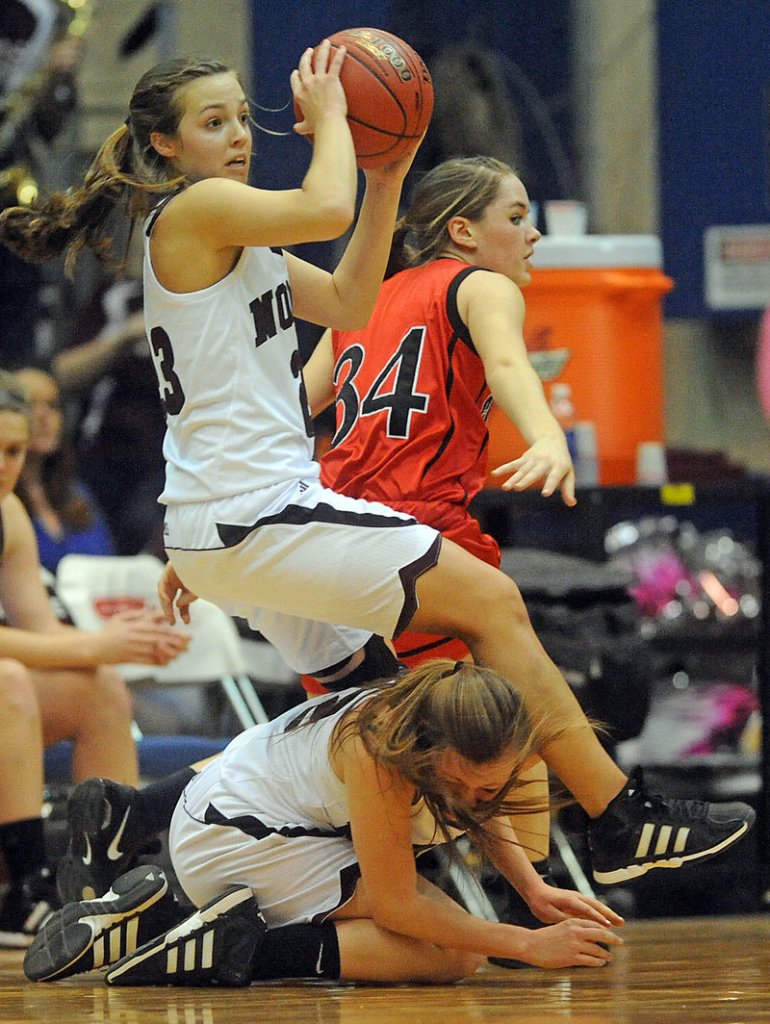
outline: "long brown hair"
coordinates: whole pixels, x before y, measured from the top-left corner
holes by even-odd
[[[147,214],[156,195],[176,191],[186,182],[155,149],[150,140],[151,133],[158,132],[171,136],[176,134],[183,112],[179,96],[181,89],[195,79],[234,71],[216,60],[180,58],[158,64],[143,75],[136,86],[129,104],[129,117],[102,145],[85,175],[83,185],[56,193],[37,207],[9,207],[0,216],[0,240],[24,260],[43,263],[65,253],[67,271],[71,273],[78,253],[85,247],[91,248],[102,262],[113,269],[125,264],[125,254],[116,260],[113,252],[114,216],[124,215],[132,221]]]
[[[94,520],[94,514],[88,500],[77,486],[77,464],[75,452],[62,424],[57,448],[40,459],[40,480],[47,500],[69,530],[80,532],[89,529]],[[57,399],[61,398],[58,384],[50,374],[35,367],[25,367],[15,373],[14,380],[25,395],[30,411],[34,412],[34,383],[36,378],[49,382],[56,390]],[[29,476],[32,463],[38,456],[30,449],[34,446],[34,416],[32,416],[30,447],[27,452],[26,460],[15,489],[17,494],[33,521],[37,513],[29,490]]]
[[[412,782],[434,816],[445,839],[450,839],[450,827],[468,831],[482,848],[488,847],[482,826],[489,817],[547,810],[542,800],[527,798],[518,776],[532,756],[558,736],[558,730],[543,717],[536,721],[527,713],[517,687],[499,673],[473,663],[456,663],[442,659],[424,663],[390,683],[374,684],[375,695],[339,723],[333,742],[338,744],[353,733],[359,734],[371,756]],[[474,809],[458,805],[438,776],[438,764],[444,752],[451,749],[473,764],[482,764],[508,753],[515,754],[510,781],[494,799]]]
[[[501,160],[486,156],[447,159],[428,171],[416,185],[406,214],[396,223],[386,278],[406,267],[422,265],[435,259],[450,241],[447,229],[448,222],[454,217],[462,216],[474,221],[480,219],[486,208],[497,197],[503,178],[516,174],[515,170]]]

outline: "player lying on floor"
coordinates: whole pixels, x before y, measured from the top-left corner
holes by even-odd
[[[46,923],[25,957],[24,971],[31,980],[52,980],[110,964],[106,981],[113,985],[241,985],[265,978],[315,977],[388,982],[452,982],[472,974],[487,956],[516,958],[541,967],[602,966],[611,961],[622,918],[595,899],[547,885],[532,867],[514,832],[516,810],[533,810],[518,777],[550,734],[548,721],[531,722],[516,687],[497,673],[465,662],[435,661],[389,681],[318,698],[239,735],[187,784],[172,819],[168,840],[173,866],[184,892],[199,910],[168,929],[175,909],[167,881],[157,867],[138,867],[120,878],[102,899],[68,904]],[[416,856],[463,833],[488,856],[549,927],[530,930],[474,917],[416,871]]]

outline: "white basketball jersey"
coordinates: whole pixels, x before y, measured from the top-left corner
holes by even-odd
[[[312,428],[305,395],[286,262],[280,249],[245,247],[233,271],[212,286],[192,293],[170,293],[156,278],[149,255],[149,241],[156,213],[146,221],[144,243],[144,304],[146,328],[168,423],[163,450],[166,461],[166,484],[159,500],[166,504],[207,501],[296,480],[317,478],[318,466],[313,460]]]
[[[218,823],[236,825],[244,816],[255,815],[266,829],[280,832],[290,827],[293,835],[333,834],[350,839],[350,817],[345,786],[336,776],[330,764],[329,749],[333,731],[345,713],[369,697],[366,690],[351,689],[321,697],[288,710],[272,721],[246,730],[233,739],[225,751],[188,784],[183,797],[187,813],[197,820],[211,820],[212,808],[219,814]],[[411,828],[413,845],[416,851],[444,842],[444,837],[422,799],[413,807]],[[449,829],[451,836],[462,834],[456,829]]]

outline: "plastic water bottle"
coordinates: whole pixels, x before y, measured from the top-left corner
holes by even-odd
[[[576,484],[580,487],[599,486],[599,466],[596,431],[595,425],[588,421],[577,421],[574,426],[575,446],[577,458],[573,460],[576,478]]]
[[[564,431],[575,471],[576,485],[581,486],[597,486],[599,482],[598,458],[595,427],[593,423],[576,420],[575,412],[570,384],[564,383],[554,383],[551,388],[551,398],[550,405],[552,412]]]
[[[568,447],[573,464],[577,464],[577,441],[575,429],[575,412],[570,385],[566,383],[554,383],[551,388],[550,409],[565,433]]]

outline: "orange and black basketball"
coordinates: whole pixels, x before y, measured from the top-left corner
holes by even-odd
[[[329,37],[333,47],[345,46],[347,53],[341,72],[341,80],[348,102],[348,118],[359,168],[368,168],[380,166],[398,159],[406,153],[415,140],[419,139],[429,124],[433,108],[433,85],[427,67],[411,46],[393,34],[375,28],[353,28],[338,32]]]

